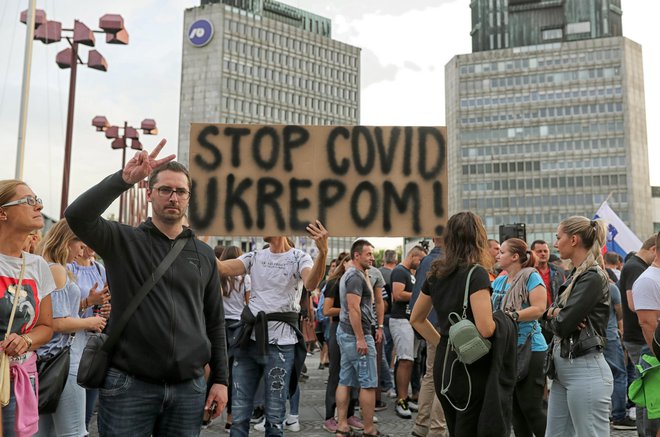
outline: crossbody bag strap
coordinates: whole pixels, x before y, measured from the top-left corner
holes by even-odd
[[[9,320],[7,326],[7,330],[5,334],[5,339],[10,335],[11,331],[11,327],[12,327],[19,298],[19,294],[21,291],[26,267],[25,254],[23,254],[22,259],[22,264],[19,276],[19,280],[16,287],[14,294],[14,301],[12,309]]]
[[[132,316],[143,300],[162,276],[182,250],[189,238],[179,238],[172,248],[146,282],[142,286],[131,301],[119,320],[116,325],[112,326],[112,331],[103,346],[103,350],[107,352],[111,351],[114,346],[118,341],[129,320]]]
[[[468,274],[465,286],[464,299],[463,304],[463,308],[462,319],[466,319],[467,317],[467,313],[468,303],[469,291],[470,281],[473,271],[480,265],[476,264],[470,269],[470,270]]]

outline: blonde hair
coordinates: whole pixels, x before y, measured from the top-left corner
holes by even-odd
[[[575,235],[580,237],[582,247],[587,249],[587,256],[583,262],[578,266],[574,266],[576,269],[572,277],[572,281],[560,297],[560,304],[564,305],[568,299],[576,279],[584,272],[592,267],[597,267],[599,274],[607,280],[606,274],[602,268],[603,264],[603,259],[601,249],[606,243],[607,233],[607,229],[604,221],[600,219],[594,220],[581,216],[572,216],[562,221],[559,226],[563,232],[571,236]]]
[[[0,205],[7,203],[11,200],[12,197],[16,195],[16,190],[18,186],[23,185],[28,186],[23,181],[16,179],[8,179],[6,180],[0,180]]]
[[[69,242],[79,239],[72,231],[68,225],[66,219],[61,219],[49,229],[37,248],[37,252],[48,261],[60,264],[66,268],[70,253],[69,246]],[[67,269],[67,273],[71,281],[75,279],[74,275]]]

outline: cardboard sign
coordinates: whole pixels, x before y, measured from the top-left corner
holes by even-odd
[[[193,185],[189,209],[189,220],[192,227],[204,235],[304,235],[307,224],[319,218],[333,236],[439,236],[447,220],[447,158],[446,127],[392,127],[193,124],[191,128],[190,153],[190,168]]]

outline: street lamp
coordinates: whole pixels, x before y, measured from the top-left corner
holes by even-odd
[[[106,35],[106,43],[128,45],[128,34],[124,27],[123,18],[116,14],[106,14],[99,19],[99,27],[103,30],[93,30],[79,20],[74,20],[74,26],[70,29],[63,29],[60,22],[48,20],[43,10],[36,10],[34,38],[46,44],[62,41],[62,31],[70,34],[65,37],[70,47],[59,52],[56,57],[56,63],[61,69],[71,68],[66,133],[60,217],[64,217],[64,211],[68,204],[68,199],[70,171],[73,125],[77,68],[77,64],[85,64],[90,68],[102,71],[107,71],[108,65],[104,57],[97,50],[89,50],[88,59],[86,63],[80,58],[78,50],[80,44],[91,47],[95,46],[95,33]],[[26,24],[28,11],[21,12],[21,21]]]
[[[130,139],[131,149],[138,150],[142,150],[143,148],[139,140],[139,134],[138,130],[142,130],[145,135],[156,135],[158,131],[155,120],[151,119],[144,119],[141,123],[139,129],[128,125],[127,121],[123,122],[123,126],[114,126],[110,124],[106,117],[101,115],[93,118],[92,123],[97,132],[104,132],[106,137],[113,140],[111,144],[112,149],[122,149],[122,163],[121,168],[123,169],[126,163],[126,150],[128,146],[128,140]],[[130,212],[126,206],[126,198],[123,193],[120,199],[119,222],[126,223],[132,221],[128,218],[141,208],[131,208]],[[123,129],[123,134],[120,134],[120,129]],[[138,196],[130,196],[135,199]],[[145,188],[141,186],[138,188]]]

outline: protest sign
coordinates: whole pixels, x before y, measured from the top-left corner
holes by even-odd
[[[205,235],[259,235],[264,236],[305,234],[305,226],[317,218],[328,228],[332,236],[432,236],[440,234],[447,221],[447,158],[446,127],[401,127],[191,124],[190,167],[193,184],[188,220],[193,228]]]

